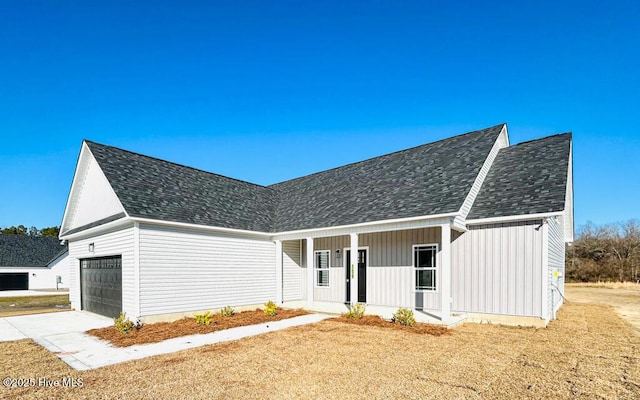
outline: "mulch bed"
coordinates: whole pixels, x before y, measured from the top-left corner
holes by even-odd
[[[419,334],[426,334],[434,336],[451,335],[451,330],[445,327],[415,322],[414,326],[406,326],[388,321],[378,316],[366,315],[359,319],[357,318],[349,318],[342,314],[339,318],[332,319],[335,321],[357,325],[371,326],[387,328],[411,332]]]
[[[213,316],[210,325],[198,325],[193,318],[185,318],[169,323],[163,322],[144,325],[125,334],[118,331],[112,326],[104,328],[90,330],[86,333],[107,341],[118,347],[125,347],[140,344],[154,343],[177,337],[196,334],[205,334],[231,328],[281,320],[308,314],[308,312],[301,310],[279,309],[275,316],[269,316],[259,309],[236,313],[229,317],[222,317],[217,314]]]

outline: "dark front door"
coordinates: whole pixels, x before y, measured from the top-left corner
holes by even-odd
[[[122,310],[122,261],[121,256],[106,257],[80,260],[81,303],[82,309],[106,316],[111,317],[118,317]]]
[[[367,250],[363,249],[358,250],[357,276],[358,278],[358,303],[366,303],[366,270]],[[346,302],[351,302],[351,257],[350,250],[346,250]]]
[[[28,273],[0,273],[0,290],[28,290]]]

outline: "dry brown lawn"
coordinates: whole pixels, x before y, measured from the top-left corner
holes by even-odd
[[[600,283],[588,284],[581,283],[573,284],[567,284],[567,292],[568,300],[576,302],[607,304],[611,306],[626,320],[631,324],[636,334],[640,336],[640,285],[628,282],[622,283]]]
[[[60,380],[64,377],[83,378],[83,388],[0,388],[0,398],[47,399],[52,398],[139,399],[290,399],[305,398],[334,399],[407,398],[466,399],[640,399],[640,338],[633,333],[629,325],[608,306],[599,304],[570,302],[559,311],[559,319],[542,329],[466,324],[443,336],[418,335],[400,330],[348,324],[330,320],[227,343],[203,347],[83,372],[75,371],[44,349],[28,340],[0,343],[0,368],[4,376],[19,378],[42,377]]]
[[[68,311],[70,308],[69,295],[67,293],[58,295],[34,296],[6,297],[0,297],[0,317],[41,313],[61,311]]]

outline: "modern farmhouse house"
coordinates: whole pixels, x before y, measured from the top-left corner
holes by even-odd
[[[389,317],[398,307],[412,308],[420,319],[452,324],[462,320],[545,325],[562,303],[565,242],[573,241],[572,139],[570,132],[510,146],[506,124],[502,124],[269,186],[256,185],[93,142],[83,141],[59,236],[69,243],[71,307],[115,317],[122,311],[147,321],[174,319],[190,313],[229,306],[256,306],[272,299],[283,306],[342,312],[349,303],[367,303],[367,311]]]

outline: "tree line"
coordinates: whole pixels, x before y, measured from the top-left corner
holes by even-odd
[[[631,220],[626,222],[596,226],[590,223],[581,228],[574,243],[567,246],[565,275],[567,280],[583,282],[592,281],[628,281],[637,282],[640,278],[640,220]]]
[[[58,237],[59,235],[60,227],[56,226],[52,227],[47,227],[40,229],[34,226],[28,228],[23,225],[13,226],[0,229],[0,234],[6,235],[11,234],[25,235],[41,237]]]

